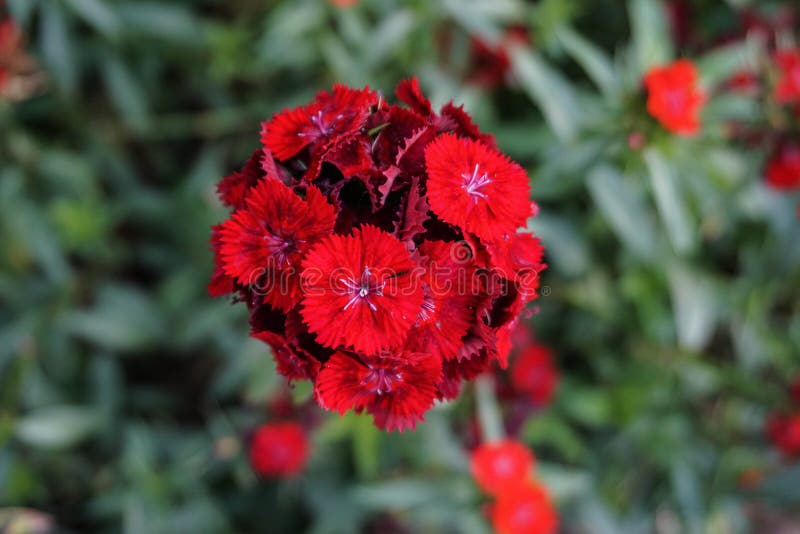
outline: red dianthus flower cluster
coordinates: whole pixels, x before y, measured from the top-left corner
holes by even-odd
[[[462,379],[470,379],[498,361],[504,367],[510,346],[509,333],[526,303],[535,298],[544,249],[533,234],[518,231],[532,214],[527,173],[498,150],[492,136],[482,133],[463,109],[448,103],[435,113],[415,78],[401,82],[395,93],[407,107],[389,104],[376,92],[337,85],[307,105],[282,112],[263,124],[260,147],[241,170],[226,177],[218,185],[219,198],[234,210],[229,219],[212,229],[212,243],[217,265],[208,289],[214,296],[232,293],[249,307],[252,335],[271,345],[279,372],[291,380],[313,380],[317,402],[327,410],[369,412],[378,427],[388,430],[412,429],[436,400],[457,397]]]

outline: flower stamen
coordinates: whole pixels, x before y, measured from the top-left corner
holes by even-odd
[[[479,197],[480,198],[486,201],[487,195],[480,190],[492,182],[487,173],[480,174],[479,164],[476,164],[472,173],[463,173],[462,177],[464,180],[462,187],[471,197],[473,204],[477,203]]]
[[[375,296],[383,296],[383,290],[386,283],[374,280],[368,266],[366,266],[359,282],[349,277],[345,277],[340,280],[347,289],[346,293],[352,296],[343,309],[347,310],[362,301],[367,304],[372,311],[376,311],[377,307],[371,298]]]

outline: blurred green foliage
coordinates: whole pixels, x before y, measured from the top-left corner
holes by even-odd
[[[207,297],[204,286],[211,271],[208,227],[227,216],[214,194],[215,181],[240,165],[258,144],[259,122],[284,107],[298,104],[335,82],[376,87],[388,96],[398,79],[416,74],[435,103],[462,102],[502,148],[528,168],[541,213],[530,225],[549,247],[543,294],[531,323],[538,338],[554,348],[563,377],[555,404],[526,422],[522,435],[540,459],[540,475],[557,498],[565,530],[577,532],[749,532],[757,528],[749,511],[755,500],[786,515],[800,505],[800,467],[783,468],[762,437],[764,414],[781,403],[785,383],[800,363],[800,243],[794,198],[772,192],[761,184],[762,148],[734,145],[726,134],[730,121],[757,122],[763,110],[754,100],[720,90],[722,81],[764,53],[758,42],[742,40],[709,50],[675,48],[662,4],[656,1],[368,0],[344,10],[321,0],[6,0],[49,79],[43,94],[21,103],[0,103],[0,506],[39,509],[66,531],[183,532],[388,532],[395,522],[414,532],[487,532],[479,493],[468,476],[462,433],[473,412],[470,391],[453,405],[437,407],[415,434],[381,435],[365,418],[327,416],[315,434],[312,463],[300,479],[280,483],[256,479],[245,461],[247,431],[266,418],[265,401],[281,386],[265,346],[249,338],[243,307]],[[710,96],[701,136],[680,140],[643,121],[639,80],[644,69],[680,55],[696,58]],[[516,45],[509,53],[513,83],[494,89],[470,83],[470,36],[496,42],[512,23],[528,26],[534,45]],[[700,30],[720,36],[735,26],[741,2],[694,2]],[[738,476],[748,468],[763,469],[768,476],[756,495],[739,488]],[[627,138],[634,131],[646,136],[647,149],[630,150]],[[294,399],[302,403],[310,392],[297,390]],[[781,2],[755,2],[768,11]]]

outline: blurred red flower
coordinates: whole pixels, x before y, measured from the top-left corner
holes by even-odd
[[[687,60],[679,60],[669,65],[654,68],[647,72],[644,78],[644,84],[648,93],[647,104],[647,110],[655,118],[668,130],[674,133],[682,135],[690,135],[695,133],[700,129],[699,113],[706,99],[704,93],[698,88],[698,76],[696,68],[693,63]]]
[[[258,474],[264,476],[291,477],[301,472],[305,467],[309,453],[309,444],[305,431],[302,426],[294,422],[282,422],[265,424],[256,429],[251,441],[249,453],[250,461],[253,468]]]
[[[782,143],[775,150],[769,159],[766,166],[765,173],[767,184],[774,188],[785,190],[800,187],[800,144],[794,143]]]
[[[788,457],[792,458],[800,456],[800,412],[789,414],[775,414],[768,418],[766,426],[766,432],[775,447],[783,454]]]
[[[558,527],[558,514],[545,488],[533,482],[528,482],[527,484],[515,485],[500,493],[491,511],[492,522],[497,534],[550,534],[555,533]]]
[[[775,97],[778,102],[783,103],[789,103],[800,102],[800,48],[793,48],[776,51],[773,58],[778,70],[778,79],[775,88]]]
[[[482,444],[471,455],[471,472],[478,486],[487,494],[495,495],[508,490],[512,486],[527,483],[535,461],[532,453],[527,447],[518,441],[508,439],[497,442],[490,442]]]
[[[558,381],[558,373],[553,363],[552,351],[543,345],[533,345],[524,350],[511,366],[510,374],[512,384],[516,391],[526,394],[535,403],[541,405],[547,404],[551,400]]]

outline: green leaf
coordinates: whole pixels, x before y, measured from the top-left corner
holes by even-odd
[[[87,311],[77,311],[70,314],[65,321],[67,329],[72,333],[111,350],[130,350],[139,348],[153,341],[162,331],[163,325],[159,310],[155,308],[154,302],[138,290],[130,287],[112,286],[100,290],[96,305]]]
[[[140,133],[145,131],[149,125],[149,113],[147,107],[147,99],[138,79],[116,55],[109,55],[102,64],[102,73],[110,98],[126,123],[135,131]]]
[[[800,504],[800,486],[797,481],[800,480],[800,463],[795,463],[769,477],[762,485],[755,494],[756,497],[764,498],[786,505],[795,505]]]
[[[541,238],[547,247],[547,255],[552,261],[553,267],[565,276],[575,276],[585,273],[589,266],[589,258],[588,247],[579,230],[568,218],[544,214],[540,214],[530,222],[528,228]]]
[[[27,26],[31,16],[41,0],[6,0],[6,4],[13,19],[18,22],[22,27]]]
[[[374,425],[371,417],[361,416],[353,419],[352,430],[352,449],[353,457],[360,479],[370,479],[374,478],[378,475],[380,462],[380,447],[382,439],[381,433]]]
[[[649,173],[650,181],[660,215],[671,243],[677,253],[686,254],[694,250],[696,246],[697,231],[682,197],[679,185],[673,168],[668,164],[666,159],[656,149],[650,148],[645,151],[644,157]]]
[[[603,165],[592,170],[587,179],[588,188],[595,202],[622,242],[635,254],[643,258],[651,259],[655,256],[656,233],[651,219],[637,188],[627,183],[618,171],[612,167]]]
[[[105,3],[100,0],[64,0],[74,12],[95,29],[109,38],[116,38],[119,33],[121,23],[115,12]]]
[[[495,389],[495,385],[491,376],[485,374],[478,376],[475,380],[475,389],[478,419],[482,434],[487,441],[497,441],[502,440],[505,434],[499,405],[494,393]]]
[[[446,12],[462,25],[472,35],[477,35],[488,38],[498,38],[500,34],[500,26],[504,22],[518,21],[522,14],[521,4],[513,0],[444,0],[442,3]]]
[[[677,333],[679,342],[681,347],[693,350],[700,350],[708,344],[713,334],[716,323],[718,302],[716,293],[713,286],[709,280],[698,272],[679,264],[669,265],[668,271]]]
[[[390,507],[394,509],[405,509],[433,505],[438,502],[451,499],[460,500],[465,500],[473,496],[476,491],[472,482],[460,479],[452,479],[445,482],[434,483],[434,481],[421,478],[404,478],[406,479],[393,480],[356,486],[352,490],[352,495],[356,501],[367,507],[380,510]]]
[[[668,16],[659,0],[629,0],[628,7],[632,32],[633,44],[633,49],[640,75],[654,66],[667,63],[673,59],[674,55],[669,29]]]
[[[611,418],[611,397],[599,389],[567,387],[565,384],[559,398],[559,404],[568,415],[583,424],[591,426],[599,426],[607,424]]]
[[[47,65],[49,71],[58,83],[62,90],[70,94],[74,92],[77,86],[78,74],[78,68],[73,48],[73,39],[70,29],[60,2],[56,1],[51,1],[43,3],[40,12],[41,16],[40,41],[43,58]]]
[[[408,10],[396,10],[383,20],[374,30],[370,38],[366,40],[365,61],[372,66],[388,59],[391,54],[395,53],[409,37],[417,22],[413,13]]]
[[[705,515],[703,508],[703,494],[698,472],[685,462],[677,460],[671,470],[671,475],[673,491],[676,499],[680,507],[682,514],[686,521],[687,531],[694,532],[701,532],[703,523],[702,519]]]
[[[703,56],[697,61],[702,83],[707,86],[712,88],[728,79],[738,71],[748,65],[752,65],[753,69],[757,68],[753,59],[754,55],[751,45],[747,42],[731,44],[723,47],[717,47],[710,52]]]
[[[27,445],[34,447],[54,449],[61,449],[68,448],[77,444],[89,437],[98,427],[100,420],[98,413],[92,408],[77,406],[63,405],[38,409],[19,420],[16,427],[16,436]]]
[[[581,66],[589,77],[604,94],[613,94],[618,88],[618,76],[615,72],[612,62],[605,53],[570,27],[565,26],[558,29],[556,33],[557,38],[564,48]]]
[[[526,93],[538,106],[553,131],[560,140],[565,141],[572,140],[577,134],[579,127],[579,106],[570,84],[542,58],[536,53],[524,47],[514,46],[510,53],[513,71]]]
[[[207,35],[206,28],[194,15],[190,10],[179,5],[149,1],[130,1],[118,4],[117,11],[120,18],[125,21],[124,29],[129,33],[147,35],[168,41],[179,42],[185,44],[198,45],[204,43]]]
[[[587,493],[591,488],[591,479],[588,473],[579,469],[563,467],[559,465],[545,462],[537,462],[536,469],[536,478],[542,482],[556,501],[562,502],[566,500],[573,499]]]

